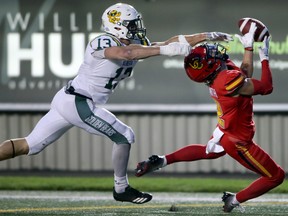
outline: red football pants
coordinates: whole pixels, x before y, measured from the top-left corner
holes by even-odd
[[[168,164],[177,163],[175,162],[193,161],[205,159],[214,159],[218,158],[222,156],[226,153],[236,160],[245,167],[261,175],[262,176],[247,187],[236,194],[237,200],[241,203],[253,198],[257,197],[276,187],[277,186],[282,183],[285,177],[285,173],[281,167],[275,163],[271,157],[261,148],[257,144],[252,141],[248,143],[245,143],[238,140],[232,138],[225,134],[221,139],[221,143],[226,152],[219,153],[212,153],[206,154],[206,145],[196,144],[192,144],[184,147],[170,154],[165,155]]]
[[[221,139],[221,143],[226,153],[236,160],[245,167],[250,170],[261,175],[261,177],[254,181],[247,187],[236,194],[237,200],[241,203],[253,198],[257,197],[265,193],[274,188],[282,183],[285,177],[285,173],[281,167],[259,146],[253,141],[248,142],[244,142],[231,137],[225,134]]]

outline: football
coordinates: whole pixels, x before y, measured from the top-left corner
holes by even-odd
[[[265,36],[269,37],[270,35],[268,28],[260,21],[254,18],[243,18],[238,21],[238,23],[239,29],[242,35],[245,35],[248,31],[249,33],[250,26],[252,22],[255,22],[257,28],[255,32],[254,39],[255,42],[261,42],[263,41]]]

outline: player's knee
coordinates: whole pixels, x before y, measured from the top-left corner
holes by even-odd
[[[225,155],[226,153],[224,150],[223,152],[215,153],[211,153],[207,154],[207,159],[216,159]]]
[[[112,140],[117,144],[131,144],[135,142],[135,136],[133,131],[132,128],[128,127],[126,127],[126,128],[122,133],[121,135],[116,138],[118,139]]]
[[[42,142],[32,145],[28,144],[29,146],[29,150],[28,155],[35,155],[43,151],[51,142]]]
[[[33,142],[32,139],[28,139],[28,137],[25,139],[27,139],[28,147],[29,145],[29,150],[28,155],[35,155],[39,153],[48,146],[49,143],[47,142],[37,142],[34,140]]]
[[[36,155],[42,151],[42,149],[37,147],[38,146],[35,147],[34,145],[33,147],[29,147],[29,151],[28,155]]]
[[[128,142],[128,144],[131,144],[135,142],[135,136],[134,132],[131,127],[127,127],[127,128],[124,135],[125,135],[126,138]]]
[[[279,185],[284,181],[285,177],[285,171],[280,167],[279,167],[277,172],[275,176],[273,176],[274,181]]]
[[[285,177],[285,172],[279,165],[277,170],[275,170],[275,172],[269,179],[270,182],[273,182],[274,186],[278,186],[279,185],[284,181]]]

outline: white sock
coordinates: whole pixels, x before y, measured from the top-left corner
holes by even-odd
[[[239,205],[240,203],[236,198],[236,194],[233,198],[232,203],[232,204],[236,205]]]
[[[167,160],[165,156],[163,155],[164,156],[159,156],[159,157],[164,159],[162,167],[165,167],[167,164]]]
[[[121,193],[125,192],[125,189],[129,184],[127,175],[122,177],[117,177],[115,174],[114,176],[114,186],[115,190],[117,193]]]

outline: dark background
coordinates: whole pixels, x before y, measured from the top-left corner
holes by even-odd
[[[234,34],[239,32],[237,23],[240,18],[247,17],[254,17],[264,22],[273,36],[270,53],[271,67],[273,71],[274,87],[273,94],[263,97],[259,96],[255,98],[256,103],[272,104],[287,103],[288,97],[286,90],[288,73],[286,68],[279,70],[279,65],[288,64],[287,54],[288,50],[287,16],[288,1],[282,0],[275,1],[251,0],[238,1],[204,0],[195,1],[187,0],[140,0],[136,1],[128,0],[123,2],[133,5],[143,16],[148,38],[152,41],[162,41],[179,34],[190,34],[208,31],[220,31]],[[46,18],[44,31],[33,30],[45,34],[45,49],[48,45],[48,34],[53,33],[53,14],[58,13],[60,21],[62,38],[62,59],[64,64],[69,64],[71,60],[71,33],[84,33],[87,37],[91,33],[100,31],[101,17],[104,10],[111,5],[120,1],[82,0],[0,0],[0,10],[0,62],[1,66],[0,103],[49,103],[57,90],[69,80],[60,78],[52,74],[49,68],[47,59],[45,61],[45,76],[41,78],[31,77],[31,64],[28,60],[21,63],[21,76],[17,78],[7,78],[7,33],[12,32],[19,32],[22,38],[27,37],[29,42],[29,32],[18,29],[13,31],[7,25],[7,13],[14,14],[18,12],[22,14],[30,13],[32,20],[37,19],[37,15],[43,10],[43,5],[47,4],[50,8]],[[208,94],[208,90],[205,85],[192,82],[187,77],[183,68],[183,57],[158,57],[150,58],[140,62],[136,65],[133,77],[119,86],[109,100],[110,104],[208,104],[213,103]],[[28,82],[58,82],[58,87],[39,89],[9,89],[8,83],[12,81],[19,82],[24,79]],[[70,13],[76,13],[76,22],[79,27],[79,32],[72,32],[69,28],[70,22],[69,17]],[[87,30],[86,25],[86,13],[93,13],[93,31]],[[242,54],[230,47],[230,57],[240,63]],[[261,73],[259,66],[255,66],[255,78],[259,77]],[[255,49],[255,64],[259,63],[259,59],[257,49]],[[174,63],[172,68],[164,65]],[[24,45],[30,47],[27,41]],[[44,55],[47,58],[47,48]]]

